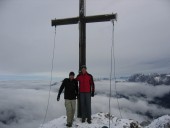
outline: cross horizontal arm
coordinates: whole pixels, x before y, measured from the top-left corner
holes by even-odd
[[[81,18],[81,22],[82,21],[86,23],[101,22],[108,21],[113,20],[111,19],[117,20],[117,14],[106,14],[104,15],[89,16],[88,16]],[[54,26],[61,25],[76,24],[80,21],[80,18],[79,17],[75,17],[73,18],[59,19],[55,19],[51,21],[51,25]]]
[[[86,23],[100,22],[109,21],[113,19],[113,20],[117,20],[117,14],[108,14],[104,15],[100,15],[92,16],[88,16],[84,18]]]
[[[79,20],[79,17],[75,17],[73,18],[59,19],[52,20],[51,23],[52,26],[62,25],[73,24],[77,24]]]

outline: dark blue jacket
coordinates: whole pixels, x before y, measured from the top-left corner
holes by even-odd
[[[59,91],[58,95],[59,97],[62,92],[64,88],[64,99],[73,100],[75,100],[77,95],[78,95],[78,83],[75,79],[73,80],[68,79],[70,78],[65,78],[62,83],[59,90]]]

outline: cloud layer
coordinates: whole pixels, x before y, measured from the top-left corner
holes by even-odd
[[[0,94],[0,126],[3,128],[15,128],[22,127],[26,128],[39,127],[43,120],[46,108],[48,96],[49,87],[47,81],[1,81]],[[156,117],[161,115],[170,114],[170,108],[165,108],[160,105],[162,104],[151,104],[147,101],[153,100],[155,96],[156,97],[161,97],[170,92],[170,87],[161,85],[155,87],[150,85],[146,85],[142,83],[135,83],[121,82],[117,84],[117,91],[120,96],[126,96],[124,97],[119,97],[120,111],[119,111],[117,100],[115,96],[115,92],[114,83],[112,86],[111,111],[112,114],[120,118],[120,112],[122,116],[124,118],[128,118],[136,120],[140,122],[149,119],[148,115],[150,114],[151,116]],[[109,94],[109,81],[96,81],[96,94],[94,98],[92,98],[92,113],[105,112],[105,113],[109,112],[109,104],[108,106],[109,100],[108,96]],[[59,83],[52,87],[49,108],[46,121],[48,121],[66,114],[65,113],[65,109],[64,104],[63,94],[61,95],[61,99],[58,103],[56,100],[58,90],[61,83]],[[142,95],[146,95],[146,97],[140,96]]]

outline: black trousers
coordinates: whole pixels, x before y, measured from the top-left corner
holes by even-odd
[[[91,120],[91,93],[80,93],[80,105],[81,103],[80,107],[81,105],[81,109],[82,119],[88,118],[87,119]]]

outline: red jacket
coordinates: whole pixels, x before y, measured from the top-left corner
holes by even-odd
[[[93,79],[93,76],[90,74],[86,73],[84,74],[80,73],[77,77],[76,80],[79,81],[79,91],[82,92],[94,92],[95,91],[95,87]]]

